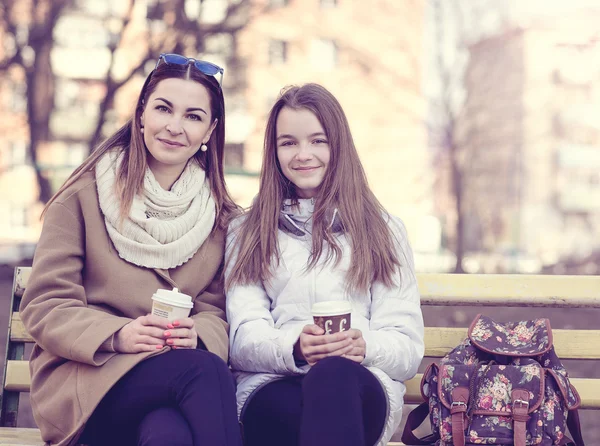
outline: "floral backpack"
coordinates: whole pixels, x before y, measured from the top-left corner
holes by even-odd
[[[584,446],[577,410],[580,404],[580,397],[569,381],[568,374],[554,351],[549,321],[545,319],[500,324],[479,314],[468,329],[468,338],[443,358],[439,365],[431,364],[424,374],[421,384],[421,391],[426,401],[409,414],[402,439],[406,445],[466,446],[475,444],[524,446],[535,445],[569,445]],[[428,414],[430,419],[432,434],[419,440],[412,432],[426,419]],[[567,424],[574,441],[565,436]]]

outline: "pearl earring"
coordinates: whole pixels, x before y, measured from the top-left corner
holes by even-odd
[[[201,151],[206,152],[208,148],[206,144],[204,143],[203,143],[200,148]]]
[[[143,135],[144,129],[144,128],[142,125],[140,128],[140,131]]]

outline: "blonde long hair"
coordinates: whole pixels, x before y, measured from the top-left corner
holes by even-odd
[[[350,266],[347,276],[347,284],[350,290],[366,291],[372,281],[381,281],[390,287],[393,283],[394,274],[401,265],[396,247],[400,245],[396,242],[387,222],[389,217],[370,189],[351,134],[348,122],[341,106],[334,96],[322,86],[315,84],[307,84],[302,86],[294,86],[284,90],[270,112],[265,133],[264,152],[258,195],[238,229],[239,251],[227,282],[227,287],[267,280],[271,276],[272,264],[278,265],[279,259],[277,236],[279,215],[285,198],[297,199],[295,186],[284,176],[277,157],[276,124],[279,113],[285,107],[308,110],[315,114],[325,131],[331,151],[329,164],[315,201],[313,217],[312,248],[306,269],[315,268],[325,250],[325,260],[340,264],[342,249],[331,229],[331,210],[337,209],[352,252]]]
[[[134,197],[143,192],[144,175],[147,168],[147,151],[141,131],[141,116],[148,99],[162,80],[173,78],[192,80],[204,86],[209,92],[212,119],[219,119],[207,145],[209,149],[205,152],[199,151],[195,154],[195,159],[206,173],[216,206],[215,229],[225,229],[230,219],[239,209],[230,196],[225,185],[223,167],[223,158],[225,139],[225,110],[222,89],[214,77],[205,75],[190,65],[180,65],[163,63],[158,66],[147,78],[138,98],[134,116],[114,134],[96,148],[90,155],[70,176],[59,190],[48,202],[43,212],[42,216],[59,195],[75,182],[85,173],[93,170],[101,157],[107,152],[114,149],[124,151],[125,155],[116,175],[116,188],[121,200],[120,210],[121,218],[126,217],[129,213]]]

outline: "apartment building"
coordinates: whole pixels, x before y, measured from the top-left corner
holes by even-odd
[[[464,167],[465,201],[469,230],[480,232],[480,250],[514,252],[536,256],[544,264],[551,264],[562,258],[585,256],[600,247],[600,127],[598,123],[600,96],[600,45],[596,26],[598,17],[564,17],[557,23],[534,23],[527,28],[516,28],[477,43],[470,48],[470,59],[466,79],[468,94],[461,138],[466,162]]]

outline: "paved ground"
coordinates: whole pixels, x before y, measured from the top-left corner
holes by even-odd
[[[566,311],[561,309],[505,309],[499,308],[494,310],[494,318],[498,321],[503,321],[544,317],[549,317],[553,328],[565,328],[598,329],[600,325],[600,310],[575,309]],[[467,326],[477,313],[491,314],[489,308],[462,308],[457,310],[441,307],[424,307],[424,314],[426,325],[433,326]],[[8,317],[7,311],[12,282],[12,269],[0,266],[0,358],[3,358],[5,349]],[[581,411],[584,437],[588,445],[600,445],[600,411]],[[565,361],[565,365],[573,377],[588,376],[600,378],[600,361]],[[33,427],[34,423],[32,418],[27,395],[22,400],[18,422],[20,427]],[[399,434],[394,438],[399,440]]]

